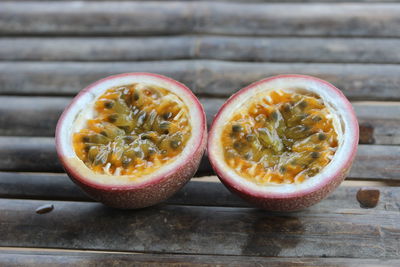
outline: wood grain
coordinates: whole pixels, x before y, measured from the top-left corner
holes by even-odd
[[[68,97],[26,97],[0,96],[0,101],[2,104],[0,107],[0,135],[5,136],[54,136],[55,126],[62,111],[72,99]],[[385,144],[396,145],[400,144],[400,129],[398,126],[400,122],[400,103],[396,102],[352,102],[360,123],[360,144]],[[225,100],[220,98],[211,98],[203,97],[199,98],[205,109],[209,128],[216,113]]]
[[[365,2],[370,3],[395,3],[400,1],[398,0],[245,0],[247,1],[241,0],[215,0],[221,2],[235,2],[244,3],[242,2],[251,3],[286,3],[284,2],[293,3],[298,3],[296,2],[305,3],[343,3],[341,2],[350,3],[361,3]],[[147,0],[80,0],[86,2],[99,2],[103,1],[110,2],[119,2],[124,1],[135,2],[143,2]],[[209,0],[157,0],[157,2],[209,2]],[[25,1],[23,2],[31,1],[36,2],[47,1],[49,0],[16,0],[19,1]],[[51,2],[57,2],[72,1],[70,0],[54,0]],[[0,0],[3,1],[10,1],[8,0]]]
[[[0,198],[7,198],[31,199],[46,200],[93,201],[88,197],[64,174],[36,173],[24,173],[0,172]],[[201,206],[242,207],[250,207],[251,205],[232,194],[220,183],[217,177],[201,177],[193,179],[172,197],[165,201],[166,204]],[[356,199],[356,195],[361,185],[353,185],[354,181],[346,181],[335,191],[319,204],[304,212],[320,213],[341,212],[358,212],[360,206]],[[400,191],[400,187],[376,186],[372,186],[380,191],[380,200],[377,206],[373,210],[380,211],[399,211]],[[365,181],[363,186],[367,186],[372,187]]]
[[[0,39],[0,60],[21,61],[134,61],[157,60],[192,59],[212,59],[238,61],[270,61],[274,62],[359,63],[400,63],[400,39],[342,38],[324,38],[262,37],[198,36],[190,36],[138,37],[129,38],[125,37],[107,38],[101,37],[89,38],[85,37],[73,38],[62,37],[58,38],[35,37],[5,38]]]
[[[101,78],[117,73],[141,71],[164,74],[184,83],[196,93],[200,95],[208,95],[226,97],[255,81],[273,75],[289,73],[295,73],[313,75],[329,81],[342,90],[351,100],[400,100],[400,65],[380,64],[327,64],[305,63],[266,63],[228,62],[208,60],[181,60],[177,61],[121,62],[0,62],[0,94],[25,95],[73,95],[91,83]]]
[[[174,2],[173,4],[164,2],[123,2],[119,3],[101,2],[3,2],[0,17],[0,33],[8,35],[108,35],[140,35],[202,33],[246,35],[266,35],[329,36],[367,36],[396,37],[400,36],[400,5],[389,3],[366,5],[353,3],[329,4],[314,3],[310,4],[296,3],[255,3],[251,4],[218,2],[213,3],[201,2]]]
[[[49,249],[33,250],[28,248],[22,251],[15,249],[0,251],[0,264],[6,266],[38,266],[42,267],[67,266],[96,266],[100,267],[119,266],[185,266],[199,266],[203,267],[212,266],[245,266],[266,265],[272,267],[287,266],[289,265],[294,267],[311,266],[336,267],[341,266],[380,266],[384,267],[391,266],[396,266],[400,264],[400,260],[370,259],[332,258],[301,258],[267,257],[245,256],[200,255],[188,254],[184,255],[166,254],[137,253],[121,252],[89,252],[69,250],[47,250]]]
[[[54,138],[38,137],[0,137],[0,170],[5,171],[21,171],[44,172],[61,172],[63,171],[57,159],[54,142]],[[399,179],[400,175],[400,159],[398,156],[400,153],[400,146],[370,145],[359,145],[357,156],[351,171],[349,177],[360,179]],[[204,156],[196,176],[213,173],[210,165],[206,156]]]
[[[232,255],[299,257],[312,257],[324,255],[328,257],[370,258],[372,254],[375,258],[399,259],[398,241],[400,234],[398,211],[380,211],[360,209],[351,212],[345,211],[326,213],[302,212],[284,214],[280,213],[272,213],[250,208],[208,207],[199,206],[165,205],[134,211],[123,211],[107,208],[100,204],[87,202],[45,201],[0,199],[0,224],[7,227],[0,227],[0,245],[51,248],[116,250],[121,251]],[[54,206],[53,212],[38,216],[34,211],[37,207],[51,202]]]

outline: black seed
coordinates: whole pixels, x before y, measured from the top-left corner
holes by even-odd
[[[255,139],[255,135],[251,134],[249,134],[246,136],[246,140],[249,142],[253,142]]]
[[[91,147],[88,145],[86,146],[85,146],[84,150],[86,153],[89,152],[89,151]]]
[[[242,126],[238,125],[233,125],[232,127],[232,131],[237,133],[238,132],[242,131]]]
[[[43,214],[51,212],[54,208],[55,207],[51,204],[47,204],[43,205],[37,208],[36,211],[37,214]]]
[[[278,119],[278,115],[276,111],[273,111],[270,115],[272,119],[276,121]]]
[[[167,112],[163,114],[162,117],[163,119],[167,120],[171,118],[173,114],[171,112]]]
[[[108,116],[108,121],[112,123],[115,123],[116,122],[118,118],[118,114],[112,114]]]
[[[283,105],[283,109],[285,112],[289,112],[291,108],[290,104],[287,103]]]
[[[107,109],[111,109],[114,105],[114,102],[112,101],[108,101],[104,103],[104,107]]]
[[[124,159],[122,161],[122,165],[124,168],[128,167],[130,162],[131,162],[131,159],[129,158]]]
[[[327,134],[321,133],[318,134],[318,139],[322,141],[322,140],[326,140],[327,136],[325,135]]]
[[[320,157],[320,153],[318,152],[312,152],[311,154],[311,158],[316,159]]]
[[[108,137],[107,133],[105,131],[101,131],[100,134],[106,137]]]
[[[170,122],[166,121],[164,121],[160,123],[159,128],[164,130],[169,128],[170,124]]]
[[[174,149],[176,149],[181,145],[181,141],[173,140],[170,142],[170,146]]]
[[[308,114],[306,113],[302,113],[304,114],[300,114],[299,117],[301,120],[302,120],[308,117]]]
[[[83,138],[82,136],[82,142],[86,142],[84,143],[90,142],[90,138],[88,136],[84,136]]]
[[[181,145],[181,141],[173,140],[168,144],[174,149],[176,149]]]
[[[125,142],[129,144],[133,142],[135,139],[133,136],[125,136],[124,138]]]
[[[138,158],[143,158],[144,157],[144,153],[141,151],[135,151],[135,156],[140,157]]]
[[[233,143],[233,147],[238,150],[240,150],[243,146],[243,144],[237,141]]]
[[[130,134],[132,131],[132,126],[120,126],[117,128],[119,128],[125,131],[126,134]]]
[[[315,116],[311,119],[315,122],[318,122],[322,120],[323,119],[319,116]]]
[[[145,134],[141,136],[141,139],[144,140],[149,139],[150,141],[151,137],[150,135]]]
[[[307,107],[308,105],[308,103],[304,100],[303,100],[298,104],[301,109],[303,109]]]
[[[136,101],[139,99],[139,95],[136,91],[133,95],[133,100]]]
[[[281,173],[285,173],[286,171],[286,167],[285,166],[281,166],[279,170]]]
[[[168,135],[169,133],[168,129],[167,131],[166,129],[163,133]]]

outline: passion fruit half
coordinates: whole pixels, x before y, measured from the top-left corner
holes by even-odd
[[[221,107],[214,120],[209,134],[208,145],[208,153],[211,164],[221,181],[233,192],[250,202],[266,210],[279,211],[289,211],[302,209],[318,202],[324,198],[342,182],[348,173],[356,153],[359,135],[357,119],[351,105],[342,92],[329,83],[313,77],[300,75],[282,75],[264,79],[252,84],[236,93]]]
[[[168,198],[182,187],[196,172],[205,149],[207,134],[205,113],[199,101],[187,87],[172,79],[159,75],[147,73],[128,73],[109,77],[93,83],[79,93],[65,110],[59,119],[56,131],[56,144],[58,156],[64,168],[72,180],[94,199],[112,207],[127,209],[141,208],[156,204]]]

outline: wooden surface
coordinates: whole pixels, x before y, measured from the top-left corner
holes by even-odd
[[[201,0],[161,1],[95,1],[7,1],[1,0],[0,8],[0,266],[231,266],[400,266],[400,1],[396,0],[305,0],[222,0],[210,2]],[[355,162],[347,180],[325,200],[306,210],[290,213],[274,213],[258,210],[229,192],[214,175],[205,155],[196,177],[174,196],[157,206],[136,211],[121,211],[108,208],[91,200],[68,179],[57,160],[54,142],[54,130],[59,116],[75,94],[92,82],[107,75],[134,71],[147,71],[167,75],[184,83],[196,93],[205,108],[209,126],[219,108],[230,95],[253,81],[276,74],[293,73],[314,75],[332,82],[351,100],[360,124],[360,144]],[[378,206],[372,209],[362,209],[356,199],[356,193],[362,186],[380,189],[381,196]],[[39,215],[34,210],[45,204],[53,204],[54,211]]]

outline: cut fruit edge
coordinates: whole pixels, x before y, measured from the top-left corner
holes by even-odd
[[[344,177],[343,172],[348,172],[356,153],[358,143],[359,133],[358,123],[352,106],[342,92],[331,84],[323,80],[311,76],[291,74],[270,77],[251,84],[234,94],[224,103],[215,117],[209,133],[208,144],[208,156],[211,164],[214,170],[223,183],[244,194],[262,198],[276,198],[278,199],[296,197],[310,193],[319,190],[339,177]],[[329,108],[332,114],[336,116],[336,121],[340,122],[339,126],[343,132],[338,132],[339,145],[337,150],[330,163],[323,168],[320,173],[299,184],[282,184],[278,185],[272,184],[261,186],[247,180],[239,175],[226,163],[221,142],[221,135],[224,124],[232,115],[234,111],[244,103],[250,101],[251,97],[261,92],[265,92],[280,89],[289,91],[290,89],[313,92],[319,96]]]
[[[194,157],[199,149],[203,149],[207,134],[205,113],[203,107],[191,90],[184,85],[170,78],[161,75],[150,73],[139,72],[137,73],[125,73],[107,77],[91,84],[80,92],[63,112],[58,122],[56,129],[56,145],[58,157],[66,171],[75,179],[84,184],[90,187],[101,189],[124,190],[138,188],[142,188],[159,182],[163,179],[172,175],[175,171],[184,167],[184,165]],[[176,159],[172,162],[147,175],[140,177],[137,181],[133,181],[131,176],[127,175],[121,176],[101,174],[95,173],[86,166],[83,161],[79,159],[74,150],[72,142],[72,135],[75,128],[75,124],[83,124],[93,116],[93,106],[97,98],[103,94],[106,90],[116,86],[120,86],[133,83],[137,83],[152,84],[166,89],[180,97],[189,110],[189,114],[191,129],[191,136],[187,142],[185,147]]]

